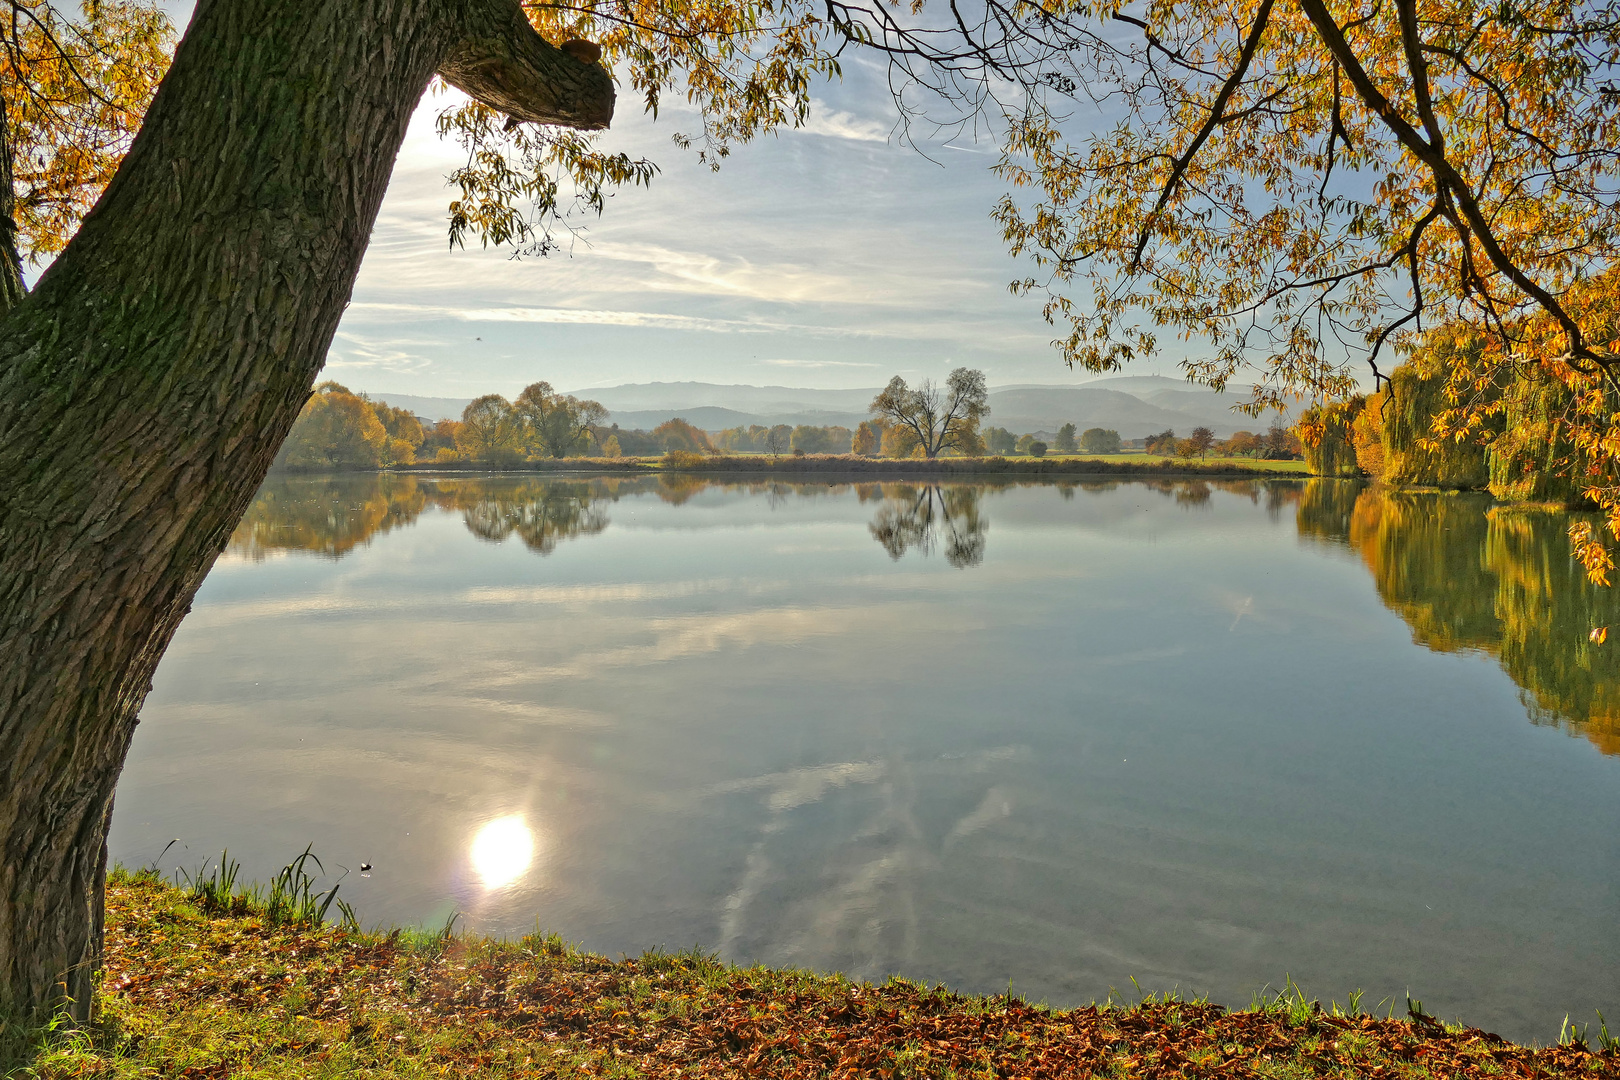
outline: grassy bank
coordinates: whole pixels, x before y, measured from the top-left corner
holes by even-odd
[[[1207,1003],[1166,1000],[1056,1012],[1005,996],[972,997],[897,980],[877,986],[796,971],[732,967],[692,954],[656,954],[615,962],[571,950],[555,937],[535,935],[510,944],[453,935],[363,934],[330,926],[277,925],[241,904],[210,913],[189,895],[152,879],[115,874],[109,885],[106,968],[99,1023],[87,1033],[53,1035],[27,1053],[23,1076],[227,1078],[612,1077],[934,1077],[1279,1078],[1330,1077],[1378,1079],[1620,1077],[1620,1053],[1575,1043],[1538,1049],[1510,1045],[1482,1031],[1442,1026],[1424,1015],[1382,1020],[1284,995],[1235,1013]]]
[[[903,479],[919,478],[964,479],[981,476],[1050,477],[1085,476],[1208,477],[1306,476],[1304,462],[1225,458],[1198,461],[1140,455],[948,458],[931,460],[874,458],[851,455],[726,455],[674,454],[653,458],[570,458],[493,466],[460,462],[397,466],[389,472],[435,474],[476,472],[625,474],[643,472],[677,472],[710,475],[780,475],[785,477]]]

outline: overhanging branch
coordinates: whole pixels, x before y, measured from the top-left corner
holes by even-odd
[[[487,26],[476,27],[448,53],[437,71],[445,80],[481,102],[520,121],[564,126],[584,130],[607,129],[612,118],[615,98],[611,77],[600,65],[587,62],[546,42],[532,27],[518,3],[490,4],[493,10]]]

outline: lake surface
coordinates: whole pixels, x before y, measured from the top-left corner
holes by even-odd
[[[1420,998],[1427,1009],[1521,1039],[1553,1041],[1563,1018],[1620,1017],[1620,600],[1586,584],[1569,558],[1562,516],[1508,513],[1470,497],[1386,493],[1334,481],[954,485],[725,483],[686,478],[575,481],[369,477],[270,480],[210,575],[158,672],[120,787],[110,846],[113,859],[143,866],[178,836],[161,868],[194,867],[226,847],[261,881],[311,842],[365,923],[438,925],[456,911],[470,930],[516,934],[542,927],[607,955],[700,946],[728,959],[930,980],[1066,1005],[1172,987],[1239,1007],[1289,977],[1322,1000]],[[1590,630],[1613,624],[1610,644],[1592,644]]]

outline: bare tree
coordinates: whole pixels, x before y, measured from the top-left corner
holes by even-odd
[[[974,453],[983,449],[977,426],[982,417],[990,413],[983,371],[963,367],[954,369],[943,388],[926,379],[914,390],[899,376],[895,376],[884,390],[873,399],[870,410],[895,425],[907,428],[915,435],[927,458],[934,459],[945,448],[955,448],[965,453]]]

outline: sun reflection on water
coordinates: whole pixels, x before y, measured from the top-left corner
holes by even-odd
[[[495,889],[513,883],[528,869],[533,859],[535,842],[533,833],[520,815],[508,815],[490,821],[480,828],[473,841],[470,854],[473,866],[486,888]]]

